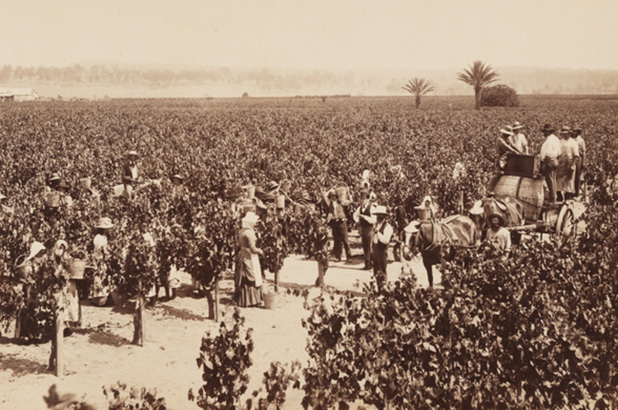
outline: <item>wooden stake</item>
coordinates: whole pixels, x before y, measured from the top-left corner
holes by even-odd
[[[214,313],[213,317],[216,322],[218,322],[219,318],[219,284],[218,275],[216,275],[214,281],[215,279],[215,285],[214,283],[215,288],[214,303]]]
[[[55,367],[54,365],[56,377],[62,378],[64,373],[64,350],[63,345],[64,327],[64,323],[63,316],[59,309],[57,309],[55,317],[55,343],[52,342],[52,354],[54,357]]]
[[[279,271],[274,272],[275,284],[274,286],[275,292],[278,292],[279,290]]]
[[[459,191],[459,213],[462,214],[463,214],[464,210],[464,196],[463,191]]]
[[[137,305],[134,314],[134,336],[133,343],[140,346],[144,346],[145,336],[144,315],[144,311],[145,299],[144,295],[140,292],[137,298]]]

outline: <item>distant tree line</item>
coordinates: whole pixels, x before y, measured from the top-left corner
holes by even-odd
[[[317,70],[306,72],[297,72],[281,73],[268,69],[244,70],[235,70],[225,67],[220,67],[209,69],[150,69],[128,68],[100,64],[88,66],[75,64],[70,66],[61,67],[39,66],[19,66],[5,65],[0,68],[0,84],[12,82],[43,82],[89,84],[123,84],[161,86],[167,86],[187,84],[224,83],[254,83],[266,89],[297,89],[307,85],[317,87],[351,85],[354,83],[353,73],[339,74],[323,70]]]

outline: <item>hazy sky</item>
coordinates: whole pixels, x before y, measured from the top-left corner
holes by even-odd
[[[497,67],[522,66],[618,69],[618,0],[515,0],[402,0],[398,1],[336,0],[259,0],[252,1],[214,0],[50,0],[40,1],[18,0],[0,0],[0,65],[64,65],[80,62],[146,63],[240,67],[307,68],[455,68],[465,66],[479,58]]]

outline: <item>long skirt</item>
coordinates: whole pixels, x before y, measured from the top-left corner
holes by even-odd
[[[241,249],[237,257],[235,271],[235,300],[239,307],[251,307],[260,305],[263,300],[263,296],[261,282],[261,270],[258,256],[251,254],[247,249]],[[256,282],[260,282],[260,286],[256,286]],[[260,275],[259,279],[256,275]]]

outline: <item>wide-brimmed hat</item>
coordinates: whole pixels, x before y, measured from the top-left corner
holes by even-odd
[[[258,215],[255,212],[251,211],[250,211],[246,213],[246,215],[242,218],[242,222],[244,223],[255,224],[259,219]]]
[[[270,181],[267,185],[267,189],[270,191],[271,191],[275,190],[279,188],[279,184],[278,183],[274,181]]]
[[[480,215],[484,213],[484,209],[482,205],[482,200],[479,200],[474,203],[472,208],[468,211],[472,215]]]
[[[59,173],[55,172],[51,174],[48,180],[51,182],[52,181],[60,181],[61,179],[61,177]]]
[[[372,215],[387,215],[388,213],[386,206],[380,205],[376,205],[371,211]]]
[[[416,221],[412,221],[404,228],[404,232],[409,233],[417,233],[419,230],[420,222],[415,220]]]
[[[509,125],[508,125],[501,129],[500,130],[501,133],[507,135],[514,135],[513,131],[513,127]]]
[[[32,243],[30,247],[30,251],[28,257],[24,261],[28,261],[32,259],[38,255],[41,251],[46,249],[44,245],[40,242],[36,241]]]
[[[525,126],[518,121],[515,121],[512,127],[513,130],[517,130],[522,128]]]
[[[581,132],[582,130],[581,126],[577,125],[576,124],[573,128],[573,131],[577,131]]]
[[[555,128],[550,124],[545,124],[543,128],[540,130],[543,132],[554,132],[555,130]]]
[[[7,198],[6,196],[0,193],[0,200],[3,200]]]
[[[129,157],[133,157],[131,156],[138,158],[136,157],[140,157],[139,156],[136,150],[131,150],[127,152],[126,156]]]
[[[174,174],[171,178],[172,180],[175,179],[181,182],[185,181],[184,180],[184,178],[179,174]]]
[[[338,196],[336,190],[334,189],[332,189],[327,192],[327,197],[329,198],[333,196],[337,197]]]
[[[109,229],[113,227],[114,225],[112,222],[111,218],[107,217],[103,217],[101,218],[100,218],[95,226],[95,228],[100,229]]]
[[[415,207],[415,209],[420,210],[424,210],[428,209],[433,205],[433,201],[431,197],[432,196],[426,195],[421,202],[421,204]]]
[[[562,134],[569,133],[569,135],[572,131],[571,127],[565,125],[565,126],[562,127],[560,133]]]
[[[491,213],[489,216],[489,221],[494,218],[498,218],[500,226],[504,226],[505,222],[504,216],[502,214],[496,213]]]

